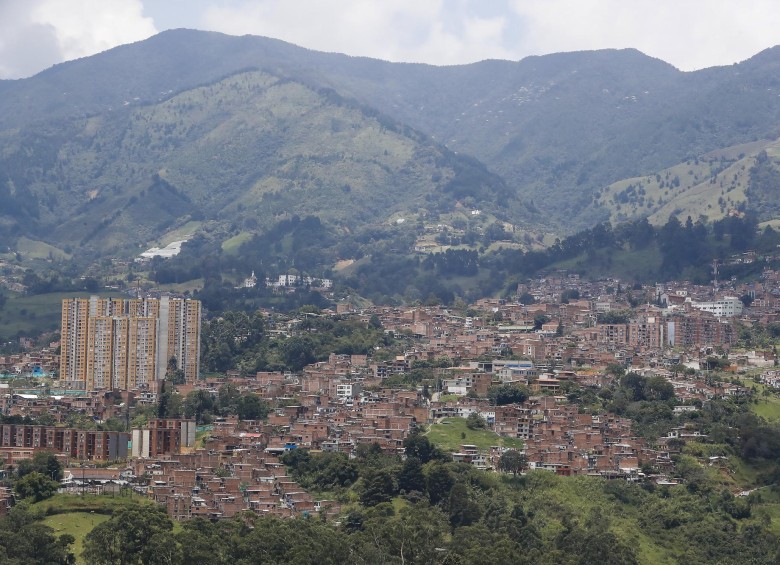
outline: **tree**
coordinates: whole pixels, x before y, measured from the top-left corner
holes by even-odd
[[[466,425],[469,429],[473,430],[486,428],[487,424],[484,418],[477,412],[472,412],[466,419]]]
[[[207,563],[215,565],[222,565],[231,562],[228,548],[228,544],[231,537],[240,527],[245,529],[245,525],[240,526],[234,521],[223,520],[213,524],[202,517],[195,517],[182,523],[182,530],[175,536],[183,551],[182,562],[186,564],[197,563]]]
[[[608,374],[618,378],[623,376],[626,372],[626,368],[619,364],[612,363],[607,365],[605,370],[606,374]]]
[[[184,413],[185,417],[190,418],[195,417],[197,424],[211,422],[211,416],[216,408],[216,402],[214,396],[205,390],[199,389],[188,393],[184,401]]]
[[[0,521],[0,563],[12,565],[66,565],[74,563],[74,556],[69,550],[75,540],[72,535],[64,534],[56,537],[52,528],[43,524],[39,520],[41,516],[36,516],[25,501],[10,509],[8,514]]]
[[[569,289],[562,292],[561,297],[561,303],[568,304],[570,300],[577,300],[580,298],[580,294],[579,290],[575,289]]]
[[[17,495],[24,499],[32,499],[35,503],[48,498],[54,495],[59,487],[59,483],[36,471],[32,471],[14,483],[14,489]]]
[[[498,467],[501,471],[514,473],[512,474],[516,476],[520,472],[527,467],[527,457],[516,449],[511,449],[504,452],[500,458],[498,463]]]
[[[157,414],[159,418],[180,418],[184,411],[183,399],[181,395],[173,391],[173,385],[168,381],[161,381],[161,392],[159,396],[158,407]]]
[[[221,415],[225,416],[237,413],[241,395],[236,385],[229,383],[221,386],[218,390],[217,403],[218,409]]]
[[[607,312],[599,313],[597,316],[597,322],[600,324],[611,324],[615,325],[620,324],[628,324],[632,313],[630,309],[628,310],[612,310]]]
[[[162,508],[155,506],[144,506],[118,509],[111,519],[98,525],[85,536],[82,556],[87,563],[99,565],[128,565],[140,562],[148,563],[151,558],[150,549],[155,548],[160,549],[165,548],[166,555],[171,548],[169,536],[174,528],[172,523]],[[170,555],[176,560],[175,551]],[[158,560],[154,563],[164,563]],[[179,563],[175,560],[170,563]]]
[[[518,297],[518,302],[519,302],[524,305],[531,305],[535,303],[536,301],[534,297],[535,296],[533,296],[527,292],[525,292]]]
[[[252,393],[241,396],[238,402],[237,413],[240,420],[261,420],[266,418],[270,410],[268,403],[257,395]]]
[[[312,339],[308,336],[294,336],[289,338],[282,344],[281,349],[282,358],[287,367],[294,372],[300,371],[307,365],[316,361],[315,352],[315,345]]]
[[[450,523],[453,528],[468,526],[478,521],[481,515],[481,510],[479,506],[469,495],[468,488],[462,482],[458,482],[451,489],[447,503],[450,519]]]
[[[146,544],[141,553],[141,562],[145,565],[178,565],[183,563],[183,556],[181,547],[177,544],[176,539],[172,531],[160,531],[153,534]]]
[[[727,368],[729,365],[729,360],[714,356],[708,356],[706,359],[706,370],[721,370]]]
[[[60,481],[63,476],[63,466],[52,452],[45,451],[36,453],[32,459],[23,459],[17,464],[16,475],[20,478],[30,473],[35,471],[53,480]]]
[[[526,388],[518,385],[506,384],[502,384],[489,387],[487,395],[492,404],[499,406],[508,404],[521,403],[525,401],[528,397],[528,393]]]
[[[672,399],[675,397],[674,386],[664,378],[660,376],[655,376],[653,377],[647,378],[644,384],[643,396],[645,400],[653,401],[656,400],[664,401]]]
[[[359,556],[353,562],[362,563],[432,564],[445,562],[440,549],[447,546],[446,538],[449,531],[446,515],[438,508],[428,505],[425,501],[404,507],[396,516],[391,506],[383,505],[374,508],[380,512],[367,511],[360,531],[356,535],[356,552]]]
[[[395,488],[392,474],[386,469],[371,469],[363,475],[363,489],[360,496],[361,503],[365,506],[373,506],[385,502],[390,502],[395,492]]]
[[[228,539],[227,547],[229,554],[221,560],[221,564],[228,565],[233,563],[248,564],[310,564],[335,565],[350,562],[350,542],[342,532],[319,520],[305,519],[284,520],[275,517],[247,518],[248,527],[242,526],[240,521],[231,529],[224,532],[223,537]],[[207,563],[214,563],[212,556]]]
[[[398,477],[398,485],[399,491],[408,493],[413,492],[417,492],[424,493],[426,489],[426,482],[421,461],[417,457],[409,456],[405,460]]]
[[[451,490],[455,483],[455,480],[447,464],[440,462],[433,462],[426,466],[425,472],[426,478],[426,487],[432,504],[437,504],[441,501],[447,499]]]
[[[166,369],[165,378],[168,381],[174,384],[182,384],[186,383],[184,371],[179,368],[177,359],[174,355],[168,361]]]
[[[549,317],[543,314],[539,313],[534,318],[534,330],[540,330],[544,324],[550,321]]]
[[[405,438],[403,442],[403,446],[407,457],[412,457],[416,458],[423,464],[435,459],[446,460],[450,458],[445,454],[426,437],[418,432],[414,432]]]
[[[369,320],[368,325],[369,328],[374,329],[380,330],[382,329],[382,325],[380,320],[377,314],[372,314]]]

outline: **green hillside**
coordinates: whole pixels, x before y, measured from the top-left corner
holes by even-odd
[[[612,221],[619,222],[646,217],[655,225],[663,225],[671,215],[712,221],[721,219],[730,213],[759,208],[762,199],[755,194],[753,198],[749,197],[751,186],[756,184],[751,173],[757,163],[757,156],[762,153],[768,156],[770,163],[774,163],[780,155],[780,140],[770,141],[764,140],[717,150],[660,171],[656,174],[622,180],[607,186],[594,198],[594,207],[608,210]]]
[[[499,435],[488,429],[468,429],[465,418],[446,418],[439,422],[431,425],[427,436],[430,441],[447,452],[458,452],[461,445],[476,445],[478,449],[486,450],[493,446],[498,446],[517,449],[523,449],[523,440]]]
[[[332,93],[259,71],[248,71],[174,96],[164,102],[138,107],[124,107],[114,112],[60,124],[52,137],[50,125],[32,126],[19,135],[7,135],[5,146],[0,136],[0,166],[7,163],[11,186],[22,187],[36,204],[34,221],[26,224],[17,221],[17,228],[57,246],[80,246],[79,255],[132,251],[194,221],[211,220],[222,226],[243,226],[252,231],[268,228],[281,218],[315,213],[324,221],[348,228],[386,220],[395,213],[424,209],[452,210],[459,200],[467,197],[490,208],[509,197],[504,182],[475,161],[462,158],[429,141],[426,137]],[[25,156],[26,168],[11,167]]]
[[[347,177],[337,185],[356,192],[382,178],[382,167],[410,175],[384,190],[408,189],[399,202],[413,192],[409,182],[431,171],[404,166],[392,169],[409,148],[355,124],[343,105],[338,113],[325,100],[348,98],[368,109],[360,120],[386,115],[394,123],[411,127],[462,155],[471,155],[501,177],[515,198],[498,202],[513,224],[529,210],[543,212],[545,227],[569,234],[614,214],[591,204],[598,191],[623,179],[633,179],[615,189],[618,194],[658,171],[686,163],[655,189],[644,182],[645,197],[639,211],[625,201],[618,213],[630,218],[641,211],[664,215],[679,208],[714,217],[740,201],[738,170],[727,170],[718,163],[702,168],[687,164],[724,148],[778,137],[780,122],[780,48],[771,48],[739,64],[686,73],[632,49],[570,53],[443,67],[395,63],[306,50],[274,39],[172,29],[144,41],[57,66],[31,78],[4,84],[0,105],[0,168],[7,178],[0,182],[2,211],[15,210],[0,222],[0,245],[14,232],[3,222],[50,219],[50,211],[58,206],[95,213],[104,225],[127,224],[151,211],[143,236],[176,223],[166,205],[169,193],[152,208],[135,207],[126,201],[146,190],[148,199],[157,172],[181,195],[192,195],[189,184],[209,179],[213,199],[173,202],[181,215],[203,213],[202,204],[222,206],[223,198],[243,197],[250,186],[259,194],[280,194],[283,187],[306,185],[290,198],[297,203],[317,179],[327,188],[334,175]],[[350,159],[372,159],[371,154],[353,150],[339,139],[357,128],[365,134],[355,138],[382,149],[373,170],[353,171]],[[81,218],[67,225],[91,241],[110,232]],[[288,140],[293,147],[307,140],[305,153],[290,152],[285,166],[268,158]],[[678,176],[688,199],[665,207],[674,195],[664,183]],[[265,78],[221,81],[249,69],[263,69]],[[726,194],[711,197],[707,179],[716,172]],[[412,152],[413,161],[437,160],[438,150]],[[329,109],[323,115],[318,101],[309,113],[296,108],[317,98]],[[473,192],[491,202],[496,199],[469,180]],[[329,195],[313,204],[340,206],[343,202]],[[129,205],[122,218],[112,216],[117,204]],[[253,82],[251,100],[241,96],[249,94],[244,80]],[[245,131],[230,121],[241,114]],[[107,235],[106,246],[124,239]],[[251,142],[256,127],[265,137]],[[118,147],[108,162],[103,154]],[[310,98],[298,89],[307,84]],[[297,174],[314,176],[303,182]],[[32,189],[39,198],[27,198]]]

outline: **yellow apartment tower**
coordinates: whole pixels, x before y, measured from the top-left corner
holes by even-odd
[[[159,299],[119,299],[94,297],[64,299],[62,305],[60,379],[67,388],[90,390],[114,389],[129,390],[150,388],[155,381],[164,379],[169,359],[176,358],[177,368],[183,371],[187,382],[193,382],[199,374],[201,306],[198,300],[163,297]]]

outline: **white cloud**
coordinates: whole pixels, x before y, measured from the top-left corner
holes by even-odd
[[[274,37],[313,49],[376,57],[389,60],[441,64],[465,63],[488,58],[520,59],[528,55],[567,51],[633,47],[687,70],[737,62],[780,42],[780,11],[775,0],[744,0],[737,4],[729,0],[360,0],[234,0],[226,5],[214,2],[204,12],[202,27],[233,34],[253,34]]]
[[[27,76],[57,62],[92,54],[121,44],[143,39],[165,28],[187,26],[239,35],[248,34],[274,37],[308,48],[395,61],[458,64],[493,58],[517,60],[529,55],[588,49],[633,47],[687,70],[739,61],[780,42],[780,11],[775,0],[627,0],[0,0],[0,78]]]
[[[526,33],[515,36],[511,49],[519,53],[532,54],[604,48],[634,47],[647,54],[664,60],[684,70],[691,70],[737,62],[777,43],[780,36],[780,11],[775,0],[748,0],[738,3],[728,0],[512,0],[511,4],[516,14],[522,19]]]
[[[29,4],[8,2],[0,4],[0,78],[15,78],[28,75],[49,65],[61,59],[53,27],[35,23],[30,19]]]
[[[506,23],[501,16],[482,17],[472,14],[466,1],[438,0],[386,0],[382,1],[348,0],[294,1],[290,0],[235,1],[229,5],[213,5],[205,10],[202,20],[202,28],[236,35],[251,34],[278,38],[307,48],[396,61],[453,64],[512,55],[501,46]]]
[[[147,38],[157,32],[151,18],[143,16],[143,5],[141,0],[25,0],[16,2],[2,2],[0,9],[0,78],[14,78],[28,76],[48,66],[64,61],[93,54],[122,44]]]

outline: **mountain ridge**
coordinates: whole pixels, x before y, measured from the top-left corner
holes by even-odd
[[[422,134],[325,89],[315,89],[297,81],[257,71],[250,71],[177,94],[157,104],[127,106],[110,113],[65,121],[52,137],[46,121],[0,141],[0,167],[8,176],[6,201],[37,205],[26,214],[48,228],[50,243],[62,242],[74,246],[97,246],[96,253],[151,241],[174,225],[194,219],[236,224],[254,217],[253,226],[269,228],[274,216],[310,213],[312,207],[338,225],[385,221],[388,214],[411,208],[454,205],[454,200],[478,189],[497,197],[506,192],[503,181],[478,164],[455,155]],[[475,188],[459,179],[466,176]],[[25,160],[27,167],[13,167]]]
[[[79,167],[62,148],[88,138],[90,129],[119,124],[125,115],[160,108],[179,97],[250,72],[260,72],[304,86],[338,104],[351,104],[385,125],[396,124],[423,145],[438,144],[440,158],[476,173],[473,187],[460,183],[460,199],[471,197],[466,205],[492,206],[511,223],[527,223],[530,211],[539,211],[535,220],[547,230],[568,233],[610,217],[608,208],[592,205],[606,188],[619,181],[649,175],[708,152],[759,139],[780,138],[780,78],[770,70],[780,67],[780,48],[771,48],[735,65],[685,72],[635,49],[614,49],[533,56],[517,61],[492,60],[442,67],[416,63],[392,63],[375,59],[314,51],[274,39],[181,29],[164,32],[146,40],[52,67],[32,78],[0,82],[0,154],[6,178],[0,197],[26,221],[47,215],[56,204],[73,209],[106,206],[99,220],[115,226],[114,210],[104,201],[72,199],[76,184],[84,195],[103,169],[111,168],[111,150],[122,156],[122,131],[79,153]],[[178,191],[182,183],[166,176],[164,153],[172,146],[194,142],[176,133],[175,124],[155,124],[159,131],[145,133],[156,141],[147,147],[144,181],[130,174],[123,181],[128,195],[157,185],[157,176]],[[224,167],[222,177],[246,179],[263,176],[244,151],[241,174]],[[301,199],[292,199],[301,213],[329,213],[321,201],[304,210]],[[46,161],[48,170],[23,162],[21,149]],[[230,120],[231,107],[212,108],[211,121]],[[407,210],[431,207],[408,193]],[[394,181],[388,177],[372,196],[382,199]],[[267,163],[267,142],[257,141],[259,162]],[[309,155],[328,154],[326,145],[310,148]],[[498,186],[506,186],[480,194],[481,186]],[[204,215],[196,197],[192,213]],[[136,205],[108,199],[116,207]],[[428,187],[420,193],[437,199]],[[210,187],[192,189],[201,194]],[[457,160],[456,154],[474,159]],[[240,204],[255,206],[244,198]]]

